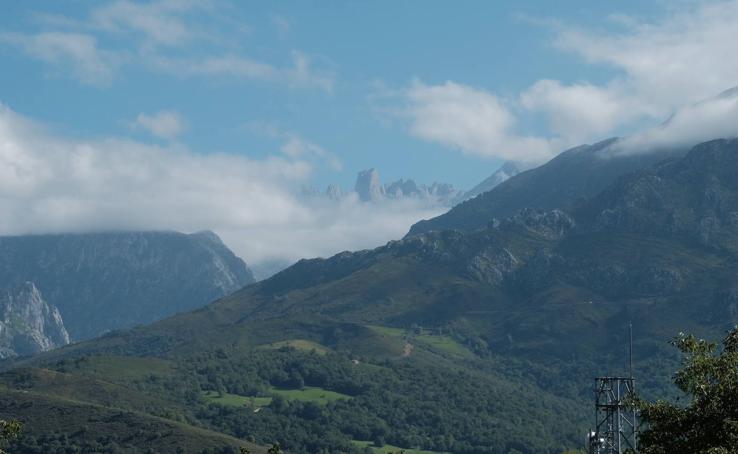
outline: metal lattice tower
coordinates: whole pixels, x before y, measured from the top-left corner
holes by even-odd
[[[621,377],[597,377],[595,381],[595,431],[589,436],[590,454],[624,454],[628,449],[635,453],[637,447],[636,442],[637,433],[636,410],[628,403],[628,398],[634,394],[634,379]]]
[[[632,325],[630,329],[629,364],[629,377],[595,377],[595,430],[588,435],[588,448],[589,454],[624,454],[628,452],[637,452],[637,414],[630,398],[635,397],[635,381],[633,377],[632,354]]]

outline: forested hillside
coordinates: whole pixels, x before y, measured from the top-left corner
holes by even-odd
[[[591,380],[594,375],[622,373],[626,363],[625,340],[628,322],[633,322],[638,387],[647,397],[670,395],[669,374],[678,359],[666,343],[679,331],[718,335],[737,322],[735,282],[738,232],[738,141],[717,140],[695,147],[683,158],[671,159],[619,178],[598,195],[567,210],[522,209],[509,218],[491,219],[484,228],[468,232],[440,231],[416,235],[371,251],[340,254],[329,259],[305,260],[263,282],[248,287],[206,307],[144,327],[112,334],[15,363],[2,377],[5,388],[0,417],[18,416],[32,425],[36,410],[16,403],[18,390],[110,408],[120,408],[216,431],[263,445],[278,441],[290,452],[361,452],[387,445],[437,452],[472,453],[557,453],[580,446],[591,415]]]

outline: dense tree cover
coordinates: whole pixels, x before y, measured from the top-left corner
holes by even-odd
[[[21,432],[22,426],[19,421],[13,420],[4,420],[0,419],[0,443],[5,444],[3,443],[11,442],[17,438]],[[6,452],[0,449],[0,454],[4,454]]]
[[[13,454],[78,454],[87,453],[110,454],[156,454],[156,450],[149,448],[141,448],[131,444],[117,442],[106,436],[101,436],[94,440],[81,440],[63,433],[51,433],[40,437],[22,436],[10,443],[9,452]],[[197,452],[197,454],[240,454],[236,448],[222,448],[220,449],[204,449]],[[183,453],[188,452],[184,448],[180,448],[176,453]]]
[[[357,364],[344,355],[331,353],[325,355],[286,348],[278,351],[267,350],[238,353],[219,350],[191,358],[182,366],[196,374],[200,389],[247,396],[269,396],[273,387],[292,389],[311,386],[347,394],[352,398],[320,404],[286,399],[274,394],[271,405],[256,412],[253,408],[215,405],[200,405],[194,417],[214,429],[262,444],[268,443],[276,438],[288,451],[297,453],[358,452],[350,440],[368,440],[400,446],[455,453],[505,453],[514,450],[525,453],[559,453],[565,448],[553,437],[555,432],[571,434],[571,446],[578,441],[577,422],[560,416],[556,427],[546,427],[536,418],[525,388],[498,383],[490,375],[474,374],[459,368],[441,369],[405,363]],[[502,412],[518,409],[517,417],[501,417]],[[545,402],[553,413],[557,410],[552,402]],[[568,408],[566,414],[577,414],[576,409]]]
[[[683,365],[674,378],[675,385],[690,399],[686,406],[664,401],[641,403],[641,417],[649,426],[640,436],[640,453],[647,454],[692,453],[699,454],[738,454],[738,326],[723,339],[723,348],[718,352],[716,343],[698,339],[694,336],[681,334],[672,343],[683,353]]]
[[[468,453],[538,453],[559,454],[569,447],[579,446],[585,428],[586,402],[554,398],[539,391],[555,373],[554,369],[536,369],[525,363],[470,359],[469,364],[452,361],[429,364],[422,356],[388,360],[355,357],[344,353],[265,348],[246,349],[235,347],[220,348],[169,361],[162,370],[142,368],[129,377],[110,375],[106,368],[116,364],[108,358],[92,356],[59,360],[46,366],[63,373],[61,379],[81,382],[101,375],[118,384],[116,406],[215,430],[264,446],[277,442],[289,453],[369,453],[371,448],[355,445],[352,440],[371,441],[377,446],[390,445],[441,452]],[[78,437],[73,433],[50,437],[36,433],[17,442],[17,452],[72,452],[76,449],[98,452],[113,452],[130,442],[126,439]],[[296,390],[302,387],[314,387],[347,395],[346,399],[312,402],[284,396],[284,390]],[[49,386],[47,373],[39,379],[32,373],[17,370],[4,374],[2,378],[12,388],[27,389]],[[206,391],[236,398],[237,404],[222,405],[205,396]],[[86,392],[67,397],[87,401],[98,398]],[[62,389],[68,391],[66,380]]]
[[[356,447],[351,440],[373,441],[380,446],[384,444],[442,452],[467,453],[560,453],[566,448],[581,443],[581,407],[554,400],[528,384],[532,378],[519,375],[530,368],[521,363],[505,373],[520,377],[519,384],[489,370],[475,371],[451,362],[431,367],[426,363],[410,360],[368,360],[334,352],[324,354],[287,348],[242,350],[221,348],[180,359],[171,375],[147,374],[125,385],[153,398],[145,404],[147,413],[202,426],[262,445],[278,442],[290,453],[368,452],[367,448]],[[315,387],[344,394],[351,398],[319,403],[283,398],[275,389],[299,389],[304,386]],[[247,398],[242,406],[215,405],[202,396],[205,391],[249,397],[272,397],[271,404],[257,410]],[[85,373],[86,368],[95,368],[95,359],[60,360],[53,368],[72,374]],[[13,386],[33,386],[17,382]]]

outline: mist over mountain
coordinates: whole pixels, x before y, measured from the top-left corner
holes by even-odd
[[[233,254],[212,231],[188,235],[172,232],[121,232],[117,233],[102,233],[0,237],[0,288],[12,288],[32,281],[34,286],[29,301],[38,306],[42,305],[41,296],[52,307],[56,307],[72,340],[91,338],[109,331],[152,322],[176,313],[197,308],[253,282],[254,277],[244,262]]]
[[[343,253],[327,259],[303,260],[263,282],[252,285],[197,311],[181,314],[147,326],[50,352],[22,365],[43,365],[88,378],[107,357],[129,362],[155,357],[159,368],[172,361],[199,377],[191,392],[221,387],[232,395],[259,397],[257,387],[296,389],[294,382],[343,393],[317,421],[297,406],[269,407],[270,417],[319,434],[334,445],[351,446],[351,439],[365,439],[382,426],[385,439],[394,444],[468,453],[490,448],[491,452],[560,453],[563,446],[576,446],[586,427],[592,374],[618,374],[626,366],[620,346],[629,320],[637,334],[635,348],[641,392],[652,396],[669,395],[665,387],[677,358],[667,353],[667,341],[679,328],[713,338],[738,321],[735,281],[738,238],[738,140],[716,140],[696,146],[684,156],[662,156],[662,161],[624,173],[596,194],[561,209],[523,208],[506,217],[493,217],[480,229],[423,232],[372,250]],[[427,403],[425,374],[432,373],[433,388],[477,389],[472,403],[457,395],[453,406],[438,394],[440,408]],[[535,434],[511,423],[488,431],[456,427],[451,421],[512,421],[516,417],[542,423]],[[295,450],[306,453],[327,446],[297,430],[289,440]],[[197,420],[233,432],[221,410],[210,412],[202,409]],[[48,385],[28,377],[22,385],[53,396],[59,384]],[[425,411],[439,411],[436,422],[415,418],[412,413],[425,405]],[[257,432],[264,430],[250,409],[240,417]],[[253,361],[273,369],[260,375],[249,366]],[[396,414],[398,393],[408,414]],[[12,371],[0,376],[7,384],[17,380]],[[450,438],[432,438],[440,426]],[[175,394],[157,391],[176,401]],[[389,420],[406,428],[396,430]]]
[[[433,182],[431,185],[419,184],[412,179],[402,179],[388,183],[382,183],[379,171],[375,168],[359,171],[352,191],[345,191],[335,185],[328,185],[325,192],[313,187],[303,188],[303,196],[312,197],[321,197],[338,201],[346,197],[356,196],[359,201],[367,203],[379,203],[390,200],[407,200],[421,202],[427,205],[442,207],[450,206],[464,193],[450,184]]]
[[[500,168],[487,178],[469,190],[458,195],[455,201],[454,205],[477,196],[493,189],[502,183],[515,176],[521,172],[521,165],[511,162],[505,162]]]
[[[605,413],[626,408],[624,436],[635,454],[735,453],[738,439],[738,63],[738,0],[615,2],[484,1],[450,2],[241,2],[234,0],[100,0],[93,2],[3,2],[0,26],[0,454],[126,453],[135,454],[601,454],[616,445],[618,427]],[[595,376],[618,382],[618,394],[592,384]]]
[[[571,208],[581,199],[594,196],[620,177],[630,172],[646,168],[658,162],[673,156],[678,157],[685,154],[687,150],[681,147],[651,152],[622,154],[617,147],[619,139],[613,138],[591,145],[582,145],[565,151],[545,164],[518,174],[502,182],[491,190],[455,206],[450,211],[435,218],[421,221],[412,226],[408,235],[413,235],[434,230],[452,229],[471,230],[482,228],[493,218],[504,218],[523,208]]]

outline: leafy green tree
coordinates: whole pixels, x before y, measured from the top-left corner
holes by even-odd
[[[5,421],[7,420],[0,420],[0,443],[5,443],[12,440],[16,439],[19,435],[22,429],[22,424],[15,420]],[[7,454],[4,450],[0,449],[0,454]]]
[[[269,454],[284,454],[283,450],[281,448],[280,444],[276,443],[274,443],[269,449],[267,452]]]
[[[692,453],[697,454],[738,454],[738,326],[724,338],[722,349],[718,350],[716,343],[710,342],[682,333],[671,342],[683,353],[682,368],[674,375],[674,382],[690,399],[685,407],[664,401],[658,401],[653,403],[639,402],[642,420],[648,424],[648,428],[640,436],[640,454]]]

